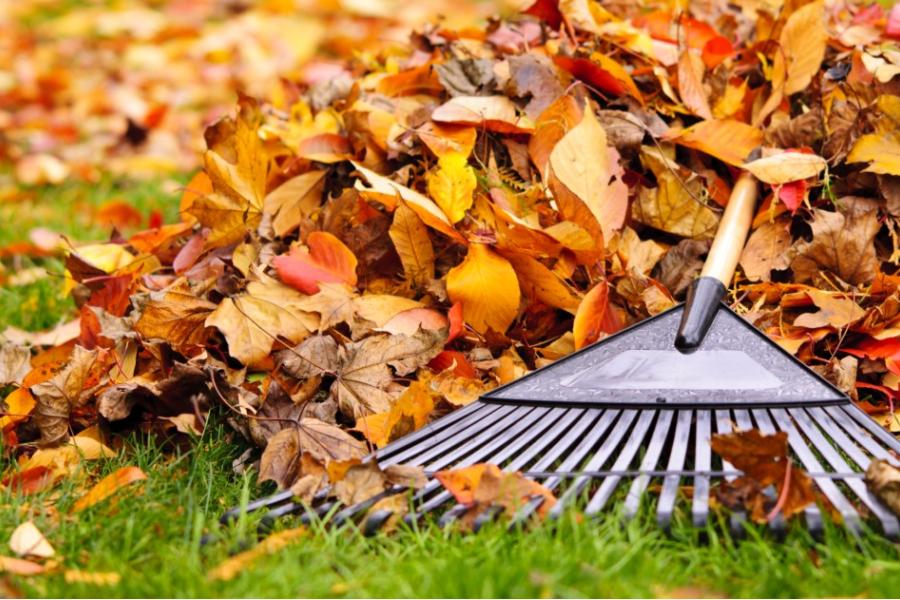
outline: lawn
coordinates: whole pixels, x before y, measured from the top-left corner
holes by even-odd
[[[671,535],[664,534],[644,517],[623,527],[615,515],[584,523],[572,512],[558,523],[509,534],[499,524],[472,534],[441,530],[432,524],[366,539],[350,528],[337,531],[314,526],[296,542],[247,566],[232,581],[212,581],[207,574],[233,553],[255,544],[256,518],[248,516],[227,529],[217,526],[218,516],[227,508],[273,490],[256,485],[253,475],[235,475],[231,464],[246,448],[215,414],[201,437],[182,450],[163,446],[160,440],[131,434],[116,458],[90,463],[84,475],[92,482],[124,465],[138,465],[149,478],[116,498],[73,516],[69,511],[84,489],[84,481],[70,480],[53,490],[25,498],[3,492],[0,516],[0,539],[7,539],[18,522],[31,517],[56,548],[61,567],[56,573],[26,579],[0,576],[0,593],[77,597],[114,596],[348,596],[484,597],[623,596],[742,596],[787,597],[824,596],[895,597],[900,573],[897,546],[872,534],[857,540],[833,527],[817,542],[798,527],[779,542],[753,529],[740,543],[713,527],[698,533],[678,520]],[[41,225],[80,240],[101,239],[109,233],[76,216],[113,198],[133,202],[144,215],[157,208],[170,220],[177,208],[177,192],[162,183],[139,184],[109,181],[93,186],[70,184],[59,188],[34,190],[31,201],[0,206],[0,246],[24,239],[31,228]],[[74,307],[59,296],[61,263],[51,260],[34,263],[45,267],[51,275],[29,285],[0,289],[0,328],[11,325],[32,330],[58,324]],[[122,577],[115,586],[66,582],[62,568],[117,573]]]

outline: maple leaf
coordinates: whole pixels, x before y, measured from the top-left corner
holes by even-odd
[[[341,411],[349,417],[360,418],[370,414],[390,411],[395,394],[388,390],[394,379],[391,369],[398,375],[406,375],[425,365],[441,350],[446,339],[446,331],[419,330],[413,336],[378,334],[339,347],[332,338],[325,336],[314,336],[293,349],[280,353],[280,362],[285,371],[295,377],[302,378],[311,376],[328,375],[335,377],[331,390]]]
[[[259,280],[248,283],[245,293],[224,299],[205,320],[205,325],[219,329],[228,341],[230,353],[245,365],[252,365],[260,362],[268,356],[277,340],[283,339],[290,343],[296,343],[305,338],[317,326],[317,319],[302,308],[307,297],[269,277],[259,274]]]
[[[211,332],[206,323],[207,318],[216,309],[216,305],[195,295],[186,289],[175,288],[165,291],[153,293],[141,313],[140,317],[134,325],[134,330],[146,340],[160,339],[165,341],[182,354],[189,355],[205,344]]]
[[[515,271],[508,261],[483,244],[471,244],[464,261],[449,271],[447,275],[447,291],[451,301],[460,303],[465,321],[482,334],[490,328],[498,332],[504,332],[515,318],[518,312],[520,300],[520,291]]]
[[[754,491],[744,498],[746,506],[751,512],[753,519],[759,522],[766,522],[774,513],[765,513],[761,489],[774,484],[779,496],[776,506],[787,519],[816,501],[812,481],[802,469],[791,465],[791,460],[788,456],[788,437],[786,432],[780,431],[771,435],[762,434],[758,430],[752,429],[727,434],[714,434],[711,439],[712,449],[739,470],[745,472],[743,476],[727,484],[727,488],[738,490],[750,483],[755,484]]]
[[[830,271],[848,283],[855,285],[872,281],[879,269],[874,244],[874,239],[880,228],[876,211],[867,211],[860,214],[834,212],[814,209],[811,224],[813,236],[810,242],[802,241],[795,245],[796,256],[791,263],[791,267],[798,282],[815,281],[821,269]]]
[[[303,474],[302,459],[304,455],[324,467],[333,461],[343,461],[362,458],[366,453],[365,446],[360,442],[336,426],[311,418],[303,418],[296,425],[285,428],[270,439],[261,457],[259,477],[261,481],[275,481],[281,490],[288,488]]]

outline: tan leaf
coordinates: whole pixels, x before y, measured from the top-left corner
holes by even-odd
[[[43,558],[48,558],[55,555],[55,551],[52,546],[32,521],[26,521],[18,526],[12,533],[9,543],[11,549],[17,556],[33,556]]]
[[[299,528],[280,531],[269,536],[261,542],[257,546],[226,559],[208,573],[207,578],[211,580],[229,581],[245,571],[254,563],[264,557],[269,556],[296,542],[307,534],[307,530],[304,526]]]
[[[400,204],[395,211],[389,234],[403,266],[405,278],[416,287],[424,287],[434,276],[434,252],[432,244],[424,224],[414,211],[405,204]]]
[[[66,569],[63,574],[65,582],[69,584],[79,583],[100,586],[113,586],[118,584],[121,579],[121,575],[116,572],[98,572],[73,569]]]
[[[324,188],[324,177],[327,171],[321,170],[314,170],[299,175],[288,180],[267,194],[264,200],[264,213],[272,216],[272,227],[276,235],[281,237],[298,227],[303,218],[309,217],[321,205]]]
[[[457,96],[435,109],[431,116],[432,120],[439,123],[447,123],[478,126],[501,133],[527,133],[533,130],[533,125],[527,117],[518,115],[517,107],[507,96]]]
[[[627,206],[627,193],[624,198],[619,194],[615,194],[610,184],[613,171],[608,148],[606,134],[592,110],[587,110],[579,123],[569,131],[565,135],[556,145],[550,155],[549,161],[553,173],[563,185],[586,204],[602,228],[604,239],[611,239],[613,233],[623,225]]]
[[[34,562],[22,559],[5,556],[0,556],[0,573],[9,573],[15,575],[27,577],[44,573],[46,569],[44,566]]]
[[[771,281],[770,274],[772,270],[786,269],[790,264],[791,260],[787,252],[791,245],[792,240],[789,228],[789,219],[779,219],[772,222],[766,222],[752,232],[741,255],[740,264],[746,277],[752,281]]]
[[[641,187],[636,201],[632,206],[632,217],[642,223],[660,230],[678,235],[695,239],[710,239],[715,233],[720,216],[708,206],[700,201],[703,196],[703,183],[697,175],[681,167],[666,157],[655,148],[643,147],[641,157],[642,161],[656,176],[657,188]]]
[[[628,269],[633,271],[643,276],[648,276],[657,263],[666,253],[666,247],[652,240],[641,240],[637,233],[630,227],[626,227],[621,231],[616,251]]]
[[[694,114],[704,119],[713,119],[706,92],[703,87],[704,64],[700,55],[689,50],[684,50],[679,58],[677,71],[679,94],[685,106]]]
[[[242,198],[216,193],[197,198],[191,205],[188,213],[196,218],[202,225],[209,228],[211,232],[205,241],[208,247],[221,247],[236,243],[242,240],[248,231],[254,230],[258,227],[262,217],[261,210]]]
[[[800,315],[793,321],[795,326],[812,329],[822,327],[842,328],[862,318],[867,313],[853,299],[821,290],[811,289],[806,292],[819,311]]]
[[[806,179],[817,176],[827,165],[825,159],[817,155],[798,152],[783,152],[774,155],[758,159],[744,164],[743,168],[751,173],[761,181],[775,185],[785,184],[794,181]]]
[[[885,460],[875,459],[870,464],[865,473],[866,486],[895,514],[900,516],[900,470]]]
[[[317,319],[303,309],[306,296],[272,278],[260,275],[260,280],[249,283],[244,294],[224,299],[205,321],[206,326],[218,328],[226,337],[231,355],[246,365],[253,365],[265,359],[271,352],[275,341],[280,338],[292,343],[297,343],[307,336],[317,325]]]
[[[816,281],[822,269],[830,271],[846,282],[854,285],[870,283],[877,273],[879,264],[875,252],[874,239],[880,228],[876,211],[870,211],[857,215],[848,215],[813,208],[813,219],[811,223],[813,238],[808,242],[802,241],[795,246],[796,256],[790,264],[798,283]]]
[[[451,301],[462,303],[464,320],[478,331],[484,334],[489,328],[499,332],[505,332],[518,313],[520,298],[520,291],[515,271],[508,261],[483,244],[471,244],[463,262],[450,270],[447,275],[447,291]]]
[[[0,347],[0,387],[11,385],[20,385],[23,377],[31,370],[30,360],[31,354],[27,348],[11,343],[3,343]]]
[[[779,39],[779,43],[787,61],[786,67],[787,77],[784,84],[784,93],[789,96],[806,88],[814,75],[818,73],[825,54],[828,35],[825,28],[825,8],[823,0],[818,0],[804,5],[791,14],[782,30]]]
[[[204,345],[212,331],[206,324],[206,320],[212,311],[216,309],[216,305],[191,293],[185,289],[174,289],[151,294],[150,300],[145,306],[140,318],[133,329],[146,340],[160,339],[165,341],[178,351],[189,356],[195,348]]]

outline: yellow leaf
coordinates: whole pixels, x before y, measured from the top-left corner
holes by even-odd
[[[581,300],[571,287],[564,282],[552,271],[542,263],[531,257],[521,253],[511,253],[504,253],[515,270],[525,295],[547,305],[575,314]]]
[[[139,481],[145,480],[147,477],[139,467],[129,466],[117,470],[100,481],[74,504],[72,511],[79,512],[96,504],[108,498],[117,492],[121,488],[129,484]]]
[[[120,582],[121,578],[120,574],[115,572],[95,572],[72,569],[68,569],[64,571],[64,579],[68,584],[78,583],[102,586],[111,586],[116,585]]]
[[[428,422],[428,418],[434,407],[434,401],[428,387],[423,382],[415,381],[404,392],[392,406],[388,412],[369,415],[358,419],[353,429],[363,434],[368,440],[379,448],[384,447],[387,443],[422,427]]]
[[[472,244],[463,262],[449,271],[446,278],[448,294],[452,302],[460,302],[463,308],[463,318],[477,331],[483,333],[490,329],[504,333],[519,312],[520,291],[516,273],[508,261],[483,244]]]
[[[780,35],[779,42],[787,61],[786,68],[787,76],[784,86],[784,93],[789,96],[806,88],[814,75],[818,72],[825,55],[826,43],[828,35],[825,29],[825,9],[823,0],[819,0],[803,6],[790,15]]]
[[[389,234],[400,259],[406,279],[415,286],[424,287],[434,276],[434,252],[432,244],[424,224],[414,211],[405,204],[401,204],[396,209]]]
[[[235,577],[260,558],[273,554],[298,541],[298,539],[306,534],[306,530],[303,526],[299,528],[281,531],[266,538],[255,547],[227,559],[214,568],[208,575],[209,579],[214,580],[229,581]]]
[[[858,139],[847,158],[847,163],[858,162],[869,162],[870,164],[865,171],[881,174],[900,175],[900,140],[897,136],[887,133],[881,134],[875,133],[862,136]]]
[[[743,168],[751,173],[761,181],[775,185],[785,184],[793,181],[802,180],[817,176],[827,165],[825,159],[817,155],[798,152],[785,152],[758,159],[744,164]]]
[[[431,172],[428,176],[428,192],[441,209],[454,224],[463,219],[467,210],[473,205],[473,195],[477,185],[474,169],[468,165],[467,157],[458,153],[450,153],[439,158],[437,170]]]
[[[655,148],[643,146],[641,156],[642,162],[653,172],[657,180],[657,188],[641,187],[637,199],[632,206],[632,215],[634,219],[657,229],[678,235],[698,239],[711,239],[715,232],[719,221],[719,215],[701,201],[703,186],[697,175],[681,167],[667,158]]]
[[[681,145],[689,147],[706,153],[736,167],[741,167],[749,153],[763,142],[763,135],[760,129],[735,120],[727,119],[719,120],[705,120],[670,136],[672,140]]]

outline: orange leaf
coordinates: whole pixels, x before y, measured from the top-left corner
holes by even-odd
[[[17,424],[27,419],[33,410],[36,404],[35,400],[32,395],[26,387],[22,387],[15,390],[6,397],[5,401],[7,408],[5,412],[0,418],[0,431],[5,431],[11,429]]]
[[[103,226],[110,226],[120,229],[139,227],[143,219],[142,215],[130,204],[121,200],[113,200],[105,203],[98,208],[94,218],[97,223]]]
[[[477,372],[462,352],[451,350],[444,350],[432,359],[427,365],[438,373],[452,368],[455,375],[466,378],[477,378]]]
[[[686,129],[674,132],[667,137],[678,144],[701,151],[736,167],[740,167],[752,150],[763,143],[763,134],[760,129],[738,121],[727,119],[717,120],[713,119],[702,121]]]
[[[282,282],[304,293],[312,295],[318,293],[320,283],[343,283],[354,287],[357,282],[357,259],[350,249],[334,236],[326,232],[317,231],[310,233],[306,242],[309,250],[295,246],[288,254],[275,257],[272,262]]]
[[[106,477],[99,482],[86,494],[77,500],[73,507],[72,512],[79,512],[96,504],[105,500],[114,494],[120,489],[132,483],[147,479],[146,475],[140,468],[132,466],[127,466],[119,469]]]
[[[576,313],[573,326],[573,333],[575,340],[575,348],[579,349],[598,340],[603,333],[610,334],[619,330],[622,326],[609,301],[609,287],[607,281],[602,281],[591,289],[581,302]]]

